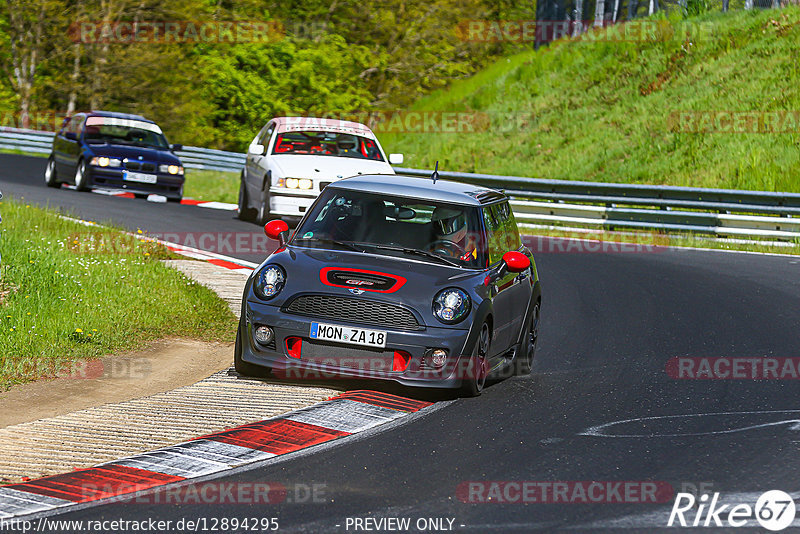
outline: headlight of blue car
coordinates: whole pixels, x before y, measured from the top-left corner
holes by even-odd
[[[446,324],[456,324],[468,316],[471,305],[471,301],[468,295],[463,290],[456,288],[448,288],[439,292],[433,300],[433,313],[440,321]]]
[[[263,300],[268,300],[279,294],[285,285],[286,275],[283,269],[279,265],[271,264],[262,268],[257,275],[253,287],[256,296]]]
[[[115,158],[111,158],[103,156],[98,157],[91,158],[90,164],[94,166],[105,167],[110,167],[114,168],[122,166],[122,160]]]

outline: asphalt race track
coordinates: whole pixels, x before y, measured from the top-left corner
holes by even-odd
[[[237,219],[234,211],[226,211],[172,203],[160,204],[149,202],[143,199],[128,199],[80,192],[63,187],[59,189],[47,188],[44,183],[43,174],[47,159],[17,155],[0,154],[0,191],[5,197],[12,196],[16,198],[24,197],[25,201],[61,209],[65,214],[100,223],[112,221],[115,225],[134,231],[141,229],[157,236],[164,234],[177,234],[182,245],[188,239],[193,239],[190,245],[206,234],[209,248],[222,249],[213,251],[258,263],[266,256],[265,252],[232,254],[226,245],[214,246],[217,241],[213,239],[217,234],[236,233],[246,236],[244,243],[262,243],[267,240],[262,227]],[[244,251],[251,248],[243,246]]]
[[[457,400],[393,428],[355,437],[215,479],[215,483],[279,483],[291,490],[279,504],[163,504],[166,498],[102,505],[62,514],[56,519],[170,519],[278,517],[281,532],[355,532],[355,518],[410,518],[413,532],[418,518],[452,518],[452,529],[469,532],[555,530],[647,532],[667,525],[675,493],[694,486],[754,505],[759,493],[777,488],[795,495],[800,490],[798,381],[794,380],[696,380],[671,378],[666,363],[673,357],[800,358],[800,258],[660,248],[656,251],[597,253],[577,251],[536,254],[543,290],[543,324],[532,376],[493,382],[479,398]],[[41,175],[46,160],[0,154],[0,190],[4,195],[59,207],[80,217],[153,232],[260,232],[257,226],[236,220],[232,212],[45,188]],[[598,502],[586,502],[577,497],[542,503],[541,491],[520,499],[517,491],[492,493],[489,481],[554,483],[589,481],[647,483],[670,489],[656,504],[610,493]],[[316,499],[295,493],[317,483]],[[256,263],[264,257],[257,254],[230,254]]]

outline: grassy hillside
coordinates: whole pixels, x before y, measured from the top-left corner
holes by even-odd
[[[681,24],[702,24],[710,35],[693,41],[676,38],[645,42],[608,42],[596,41],[560,42],[550,47],[504,59],[470,79],[456,83],[417,102],[414,109],[482,111],[493,117],[493,130],[474,133],[385,134],[380,137],[387,151],[404,152],[408,167],[431,168],[438,158],[440,169],[549,178],[769,190],[800,191],[800,123],[782,120],[782,126],[793,133],[691,133],[674,131],[681,126],[673,114],[688,111],[721,111],[760,112],[790,110],[800,114],[800,9],[793,7],[777,11],[710,13]]]

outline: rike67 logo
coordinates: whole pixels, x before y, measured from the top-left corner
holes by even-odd
[[[792,525],[796,514],[795,502],[788,493],[778,490],[771,490],[760,495],[753,506],[749,503],[719,504],[720,493],[714,493],[710,500],[708,494],[703,494],[698,499],[690,493],[677,493],[667,526],[698,527],[756,527],[755,521],[762,527],[771,531],[781,531]]]

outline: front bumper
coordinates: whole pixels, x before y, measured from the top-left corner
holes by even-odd
[[[466,346],[470,330],[441,327],[425,327],[418,330],[402,330],[352,323],[342,320],[318,319],[286,313],[276,307],[261,303],[246,301],[242,335],[242,358],[245,362],[270,368],[276,376],[295,380],[362,379],[376,379],[393,381],[408,386],[440,388],[459,388],[464,378],[470,376],[469,357],[461,357],[470,354]],[[312,321],[377,330],[387,331],[386,349],[373,349],[354,345],[312,340],[309,336]],[[267,347],[255,341],[253,331],[256,324],[272,327],[275,337]],[[307,358],[305,350],[301,351],[300,358],[290,357],[286,340],[291,337],[300,338],[310,354]],[[446,363],[439,369],[429,364],[432,349],[445,349],[448,355]],[[410,356],[404,370],[392,370],[392,355],[396,350]]]
[[[312,190],[301,190],[273,187],[271,187],[269,200],[270,206],[270,212],[272,215],[296,217],[303,217],[308,209],[313,203],[319,193]]]
[[[120,189],[128,192],[144,194],[156,194],[171,198],[178,199],[182,198],[183,192],[184,176],[180,175],[173,175],[162,173],[150,173],[157,175],[157,183],[151,184],[123,180],[121,169],[111,169],[94,166],[88,167],[90,173],[91,183],[93,187]]]

